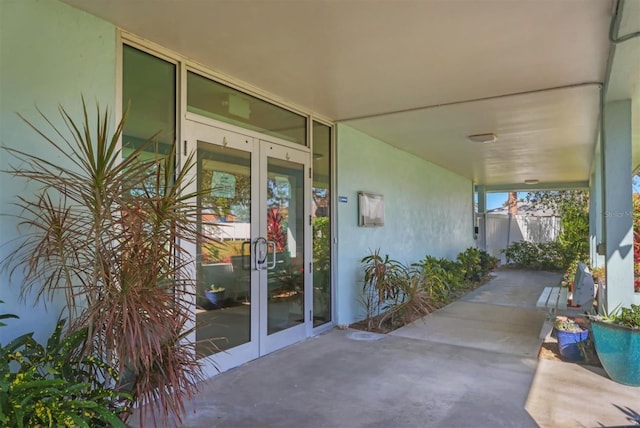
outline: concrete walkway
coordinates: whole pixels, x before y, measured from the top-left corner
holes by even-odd
[[[557,274],[500,270],[491,282],[422,320],[387,335],[379,335],[352,330],[337,330],[307,340],[215,377],[202,385],[201,391],[181,427],[293,427],[299,428],[360,427],[570,427],[630,425],[633,416],[640,414],[640,388],[625,387],[609,380],[600,369],[555,361],[538,361],[536,357],[540,344],[538,334],[545,315],[535,309],[535,302],[543,287],[556,284],[560,278]]]

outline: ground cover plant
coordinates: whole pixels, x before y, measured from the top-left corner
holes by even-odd
[[[33,333],[25,334],[14,339],[5,345],[0,344],[0,425],[19,428],[26,427],[126,427],[122,420],[129,411],[130,395],[117,389],[118,375],[110,365],[92,356],[82,356],[81,350],[88,333],[86,327],[68,335],[64,334],[65,320],[60,320],[44,346],[39,344],[33,337]],[[5,314],[0,319],[18,318],[12,315]]]

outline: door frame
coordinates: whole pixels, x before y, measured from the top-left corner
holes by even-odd
[[[205,375],[209,377],[297,342],[313,334],[313,287],[311,263],[312,259],[312,229],[310,224],[311,214],[310,200],[311,196],[311,150],[307,147],[303,146],[260,133],[187,112],[184,123],[184,134],[186,138],[180,146],[180,165],[189,154],[196,152],[198,139],[206,141],[206,136],[219,132],[233,136],[217,144],[249,152],[251,156],[252,174],[258,173],[260,176],[252,180],[251,241],[262,235],[260,228],[266,231],[266,225],[261,227],[266,210],[267,147],[271,147],[277,154],[271,157],[281,158],[280,153],[290,153],[291,160],[303,164],[304,190],[303,194],[304,244],[304,323],[267,336],[267,299],[266,274],[260,279],[261,272],[251,268],[251,289],[252,303],[257,299],[258,304],[251,304],[251,338],[249,342],[201,359]],[[185,273],[190,278],[196,278],[196,243],[186,243],[193,260]],[[193,329],[188,338],[191,342],[195,342],[195,314],[196,306],[195,297],[192,293],[188,298],[193,309],[193,320],[185,329]],[[185,190],[189,192],[195,192],[197,188],[197,181],[194,170],[193,180]]]

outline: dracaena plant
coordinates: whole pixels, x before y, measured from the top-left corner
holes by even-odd
[[[188,326],[193,324],[189,293],[193,288],[192,280],[184,274],[184,267],[192,261],[183,244],[198,240],[196,194],[187,192],[194,163],[193,156],[188,156],[181,169],[176,169],[175,146],[162,155],[150,139],[123,158],[119,150],[126,114],[113,130],[109,130],[110,114],[97,106],[95,118],[90,119],[88,109],[83,98],[82,107],[83,115],[79,122],[60,106],[61,126],[40,113],[46,130],[22,118],[46,142],[46,157],[10,148],[5,149],[19,161],[7,173],[40,183],[40,189],[31,197],[17,197],[17,204],[21,211],[19,223],[22,230],[19,246],[5,261],[12,274],[21,271],[22,295],[45,300],[61,292],[65,297],[71,332],[87,329],[87,338],[82,349],[83,356],[98,356],[113,363],[122,378],[117,387],[131,394],[134,406],[139,405],[141,424],[150,414],[152,422],[161,424],[184,413],[186,401],[196,392],[196,383],[203,377],[193,345],[186,340]]]

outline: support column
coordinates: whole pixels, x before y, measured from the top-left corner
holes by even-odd
[[[617,308],[630,305],[634,300],[633,241],[632,181],[631,100],[624,100],[606,103],[604,110],[604,138],[601,142],[601,152],[603,168],[603,202],[604,222],[603,235],[605,244],[606,270],[606,283],[607,283],[605,308],[610,312]]]
[[[486,244],[486,193],[485,186],[476,186],[476,190],[478,195],[478,213],[477,224],[478,230],[477,245],[479,249],[487,251]]]

